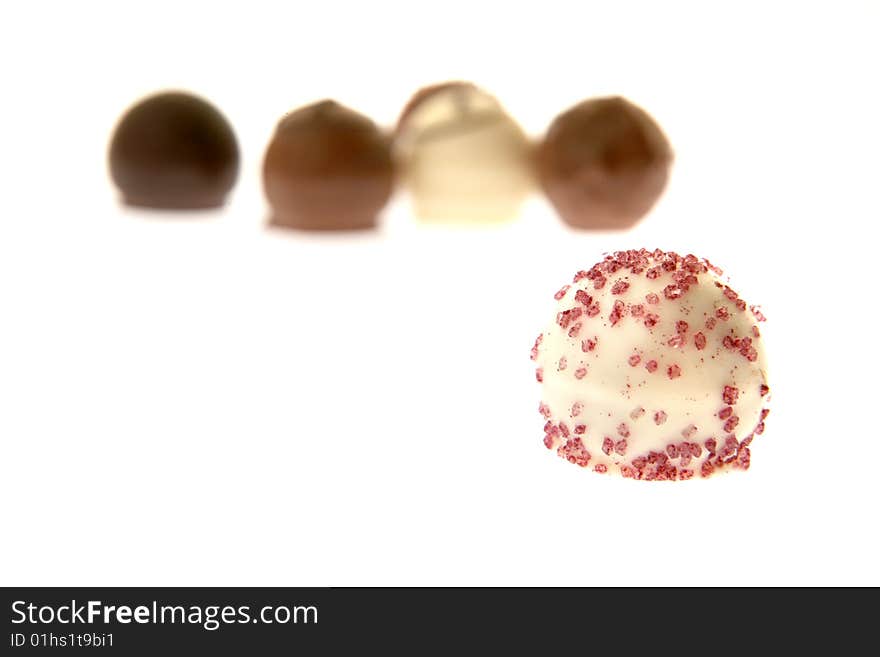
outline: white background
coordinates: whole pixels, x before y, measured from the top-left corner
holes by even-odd
[[[878,3],[717,3],[437,2],[261,3],[5,3],[0,13],[0,583],[10,585],[878,584],[878,283],[875,242],[880,174],[877,89]],[[648,109],[665,129],[677,153],[670,187],[652,214],[630,233],[577,233],[567,230],[537,195],[520,220],[502,227],[456,230],[419,226],[398,195],[375,236],[325,238],[268,230],[258,166],[274,124],[286,110],[330,96],[389,126],[416,87],[452,78],[472,79],[498,95],[532,135],[539,135],[556,113],[586,96],[619,92]],[[545,450],[529,348],[553,311],[552,293],[608,250],[644,246],[698,253],[725,267],[742,296],[764,307],[774,403],[765,434],[754,443],[751,471],[687,484],[654,484],[602,477],[567,464]],[[106,174],[106,146],[116,119],[137,97],[170,86],[191,89],[215,102],[233,123],[242,144],[243,172],[225,210],[196,216],[158,214],[121,208]]]

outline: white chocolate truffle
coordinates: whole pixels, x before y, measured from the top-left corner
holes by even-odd
[[[393,151],[404,181],[409,190],[416,215],[427,220],[478,222],[502,221],[516,216],[523,201],[535,184],[530,155],[531,147],[526,135],[495,98],[469,83],[451,82],[423,89],[414,96],[401,115],[394,139]]]
[[[537,380],[542,383],[541,414],[546,418],[544,444],[566,460],[601,473],[616,473],[629,478],[652,480],[681,480],[750,466],[750,445],[755,435],[763,433],[769,395],[766,360],[758,324],[764,317],[756,307],[751,308],[721,279],[722,271],[705,259],[643,249],[614,253],[588,271],[577,272],[572,283],[557,291],[558,309],[554,322],[537,339],[532,351]]]

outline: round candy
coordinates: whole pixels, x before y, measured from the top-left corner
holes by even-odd
[[[310,230],[355,230],[375,227],[378,213],[389,200],[393,187],[393,172],[389,140],[370,119],[331,100],[326,100],[299,109],[285,116],[278,125],[265,156],[263,174],[266,195],[273,209],[272,223],[277,226]]]
[[[708,261],[691,255],[642,250],[616,252],[588,270],[578,272],[571,283],[557,291],[558,310],[549,327],[539,335],[531,352],[543,390],[539,411],[546,419],[544,445],[572,463],[599,472],[646,480],[683,480],[735,469],[749,469],[751,441],[763,431],[769,397],[766,360],[758,324],[764,317],[756,307],[750,307],[722,279],[722,271]]]
[[[609,97],[583,101],[560,115],[554,120],[537,152],[537,165],[542,186],[549,199],[565,222],[579,228],[618,229],[632,226],[651,209],[665,187],[672,158],[671,148],[665,136],[653,119],[643,110],[621,97]]]
[[[167,209],[194,209],[220,206],[235,183],[239,167],[239,151],[233,130],[222,114],[208,102],[191,94],[179,92],[165,92],[144,99],[128,110],[119,122],[112,137],[109,154],[110,173],[125,202],[131,205]]]
[[[514,217],[534,185],[529,142],[523,131],[505,111],[496,99],[472,84],[464,82],[450,82],[422,89],[411,99],[399,119],[394,141],[394,151],[413,201],[415,212],[421,219],[459,221],[497,221]]]

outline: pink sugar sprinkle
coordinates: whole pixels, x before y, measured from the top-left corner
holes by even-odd
[[[685,343],[685,338],[682,334],[677,334],[668,340],[667,345],[673,348],[681,348]]]
[[[543,334],[539,334],[536,339],[534,345],[531,350],[531,360],[537,360],[539,353],[539,348],[542,342]]]
[[[682,295],[682,290],[676,285],[667,285],[663,291],[665,298],[672,300],[677,299]]]
[[[722,390],[722,398],[725,403],[729,405],[733,405],[737,403],[739,392],[738,388],[733,386],[725,385]]]
[[[609,316],[609,319],[612,325],[616,325],[620,319],[624,316],[625,312],[625,305],[622,301],[618,300],[614,302],[612,311]]]
[[[593,299],[586,291],[582,290],[578,290],[575,295],[575,300],[585,306],[592,305]]]
[[[558,448],[557,452],[559,456],[581,467],[586,467],[591,457],[590,453],[586,449],[579,436],[572,437],[563,445]]]

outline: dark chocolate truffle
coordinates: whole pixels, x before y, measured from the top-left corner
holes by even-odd
[[[542,185],[548,197],[566,223],[576,227],[601,229],[630,227],[650,210],[665,187],[672,158],[671,148],[664,134],[655,122],[645,111],[621,97],[607,97],[583,101],[561,114],[554,120],[537,152],[537,166]]]
[[[125,202],[132,205],[168,209],[196,209],[220,206],[235,183],[239,167],[239,150],[233,130],[223,115],[205,100],[183,92],[165,92],[144,99],[128,110],[121,119],[112,138],[109,155],[111,175]]]
[[[393,187],[393,171],[389,139],[370,119],[333,101],[327,100],[299,109],[285,116],[278,125],[266,152],[263,169],[265,192],[273,210],[271,224],[278,226],[310,230],[351,230],[372,228],[376,225],[378,213],[389,200]]]

